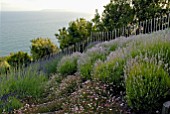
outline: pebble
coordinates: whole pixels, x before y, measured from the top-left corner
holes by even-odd
[[[120,106],[123,107],[124,105],[124,103],[121,103]]]
[[[156,113],[158,114],[159,112],[157,109]]]
[[[120,99],[120,97],[118,97],[114,100],[117,101],[121,100]]]

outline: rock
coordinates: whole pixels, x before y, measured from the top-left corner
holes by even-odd
[[[117,101],[118,101],[122,98],[118,97],[114,100]]]
[[[170,114],[170,101],[168,101],[164,103],[163,106],[162,110],[162,114]]]
[[[120,106],[123,107],[124,105],[124,103],[121,103]]]

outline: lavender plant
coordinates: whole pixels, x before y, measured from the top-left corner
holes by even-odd
[[[94,66],[95,61],[100,60],[104,61],[105,60],[108,53],[107,53],[106,49],[102,48],[103,47],[98,48],[94,47],[94,48],[87,50],[87,52],[83,53],[81,57],[79,58],[78,62],[78,66],[80,74],[82,77],[82,78],[87,79],[91,79],[93,66]]]
[[[102,64],[98,63],[95,64],[93,77],[98,80],[109,83],[113,83],[113,85],[117,86],[115,87],[123,86],[123,77],[124,71],[123,73],[124,64],[124,60],[122,59],[118,59],[117,57],[117,59],[103,63]]]
[[[146,112],[156,109],[162,105],[163,99],[167,97],[168,91],[170,88],[170,78],[167,72],[161,66],[156,63],[153,63],[153,61],[146,61],[137,59],[133,59],[128,62],[126,68],[125,66],[125,70],[126,94],[127,101],[129,105],[130,106],[134,109],[139,110],[148,111]]]
[[[81,53],[76,52],[76,53],[71,54],[73,55],[68,56],[64,56],[61,60],[57,66],[57,69],[58,73],[61,73],[59,74],[65,76],[75,74],[73,73],[77,72],[77,61],[79,57],[80,59]]]
[[[94,46],[97,48],[101,47],[104,48],[109,52],[115,51],[117,48],[127,47],[126,46],[130,41],[132,41],[132,38],[128,38],[128,39],[124,37],[120,37],[120,38],[109,41],[107,41],[100,43]]]
[[[155,57],[157,61],[157,63],[160,59],[164,64],[163,63],[164,67],[164,68],[169,67],[170,67],[170,38],[166,36],[169,34],[157,34],[154,35],[158,35],[157,36],[150,38],[146,39],[145,37],[142,41],[141,39],[140,45],[135,46],[131,51],[131,55],[133,58],[140,55],[145,56],[146,54],[148,58],[150,58]],[[170,69],[168,69],[169,75],[170,73]]]

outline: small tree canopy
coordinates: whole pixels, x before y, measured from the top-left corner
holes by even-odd
[[[59,29],[59,33],[55,34],[60,43],[60,48],[62,49],[71,45],[76,44],[76,43],[81,41],[89,37],[92,29],[92,23],[88,21],[87,21],[83,18],[79,18],[81,19],[77,19],[76,21],[73,21],[69,23],[69,27],[67,29],[64,27],[61,29]]]
[[[102,25],[100,14],[99,14],[97,9],[96,8],[96,12],[93,19],[92,18],[93,26],[93,31],[98,32],[103,30],[103,23]]]
[[[57,52],[59,51],[59,48],[48,38],[39,38],[31,40],[32,45],[31,46],[31,53],[34,60],[36,60],[42,58],[47,55],[51,55],[49,54]]]
[[[125,0],[117,0],[113,1],[111,0],[110,3],[103,7],[105,8],[103,12],[102,17],[101,17],[104,28],[104,30],[109,31],[111,31],[115,29],[115,28],[119,28],[125,26],[131,22],[133,21],[134,17],[134,13],[132,7],[131,7],[129,2]]]
[[[11,66],[16,67],[25,66],[31,62],[31,57],[27,54],[29,53],[27,53],[20,51],[16,53],[11,53],[9,57],[7,57],[7,61]]]
[[[155,17],[159,17],[163,14],[168,13],[170,10],[170,6],[169,8],[170,1],[168,0],[132,0],[133,9],[134,9],[137,20],[138,18],[141,21],[148,19],[150,19]]]

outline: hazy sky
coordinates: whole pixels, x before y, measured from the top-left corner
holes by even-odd
[[[111,0],[1,0],[1,11],[37,11],[45,9],[57,9],[71,11],[83,12],[94,13],[95,9],[99,9],[99,13],[100,12],[103,10],[103,6],[107,4]]]

